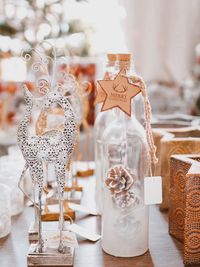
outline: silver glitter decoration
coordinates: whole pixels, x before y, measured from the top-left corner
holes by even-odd
[[[76,89],[77,83],[74,77],[70,74],[61,72],[57,73],[56,68],[58,62],[55,49],[54,50],[54,59],[43,55],[38,50],[32,49],[31,53],[37,53],[38,62],[32,64],[32,70],[44,74],[36,80],[36,85],[39,91],[44,96],[36,98],[31,94],[25,84],[24,87],[24,95],[26,106],[24,117],[20,123],[18,129],[18,144],[21,150],[26,163],[22,175],[23,176],[26,170],[29,169],[33,184],[34,186],[38,185],[39,189],[39,240],[37,250],[41,254],[44,250],[44,243],[42,237],[41,210],[41,199],[43,190],[44,178],[44,163],[53,163],[55,168],[58,190],[60,213],[59,226],[60,224],[60,242],[58,250],[59,252],[64,253],[66,249],[63,244],[63,239],[62,232],[64,219],[63,212],[63,198],[65,186],[66,166],[70,159],[72,154],[77,133],[77,125],[75,113],[66,94],[69,91],[71,95]],[[38,136],[36,135],[30,135],[28,129],[30,122],[33,106],[40,104],[42,110],[46,110],[55,105],[59,105],[64,111],[64,125],[63,129],[54,130],[50,130]],[[31,56],[30,52],[23,52],[23,58],[27,61],[31,61]],[[53,70],[52,77],[48,71],[48,64],[51,62]]]

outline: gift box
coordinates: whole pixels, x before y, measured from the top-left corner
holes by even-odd
[[[158,162],[156,169],[156,175],[162,175],[163,193],[163,201],[159,208],[162,210],[167,210],[169,207],[169,189],[170,167],[170,156],[176,154],[185,154],[200,153],[200,129],[193,127],[186,127],[182,128],[158,129],[153,130],[154,138],[158,142],[155,142],[157,146],[157,150]]]
[[[200,265],[200,154],[196,155],[175,155],[171,156],[170,165],[170,195],[169,200],[170,200],[169,223],[169,233],[174,237],[182,242],[183,242],[183,257],[185,265]]]

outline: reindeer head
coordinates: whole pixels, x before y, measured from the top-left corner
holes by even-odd
[[[43,108],[46,109],[47,109],[55,105],[55,104],[59,104],[60,101],[62,96],[61,95],[60,93],[55,91],[56,92],[50,92],[46,95],[42,98],[44,98],[43,103]]]
[[[81,123],[82,114],[80,110],[82,94],[79,90],[81,86],[77,81],[73,75],[69,73],[69,68],[68,64],[69,58],[65,57],[57,57],[56,50],[57,49],[53,49],[53,58],[44,54],[41,50],[35,48],[24,52],[23,50],[22,55],[23,59],[27,62],[29,62],[35,82],[35,92],[37,91],[40,95],[40,97],[33,96],[26,86],[24,86],[24,92],[26,104],[31,108],[33,104],[42,110],[47,110],[52,107],[61,106],[61,108],[65,108],[65,112],[68,108],[70,114],[74,113],[76,118],[77,123]],[[65,63],[68,67],[64,72],[60,66]]]
[[[32,107],[34,105],[38,108],[42,110],[47,110],[52,107],[54,107],[57,105],[58,105],[62,108],[64,103],[67,103],[69,107],[71,107],[69,99],[68,98],[70,97],[65,96],[60,92],[55,90],[51,92],[51,91],[40,97],[35,97],[29,90],[26,85],[25,83],[23,87],[24,91],[24,98],[27,106],[31,106]]]
[[[26,105],[33,105],[33,96],[27,87],[26,84],[23,84],[24,96],[24,98]]]

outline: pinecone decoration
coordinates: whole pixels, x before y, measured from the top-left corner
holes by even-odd
[[[117,206],[124,208],[128,207],[134,204],[135,205],[139,203],[139,199],[136,195],[132,190],[132,187],[136,180],[137,179],[135,174],[131,173],[131,171],[127,169],[122,165],[116,165],[109,170],[107,178],[105,182],[107,187],[108,187]]]

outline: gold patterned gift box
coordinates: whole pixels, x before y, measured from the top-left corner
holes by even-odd
[[[170,165],[170,197],[169,226],[169,233],[183,243],[183,256],[185,265],[196,265],[200,266],[200,154],[196,155],[175,155],[171,156]]]
[[[162,175],[163,187],[163,201],[159,208],[162,210],[167,210],[169,207],[169,189],[170,167],[170,156],[174,154],[187,154],[200,153],[200,129],[192,127],[186,127],[182,128],[160,129],[154,129],[153,132],[155,143],[157,147],[158,164],[157,165],[155,175]]]

